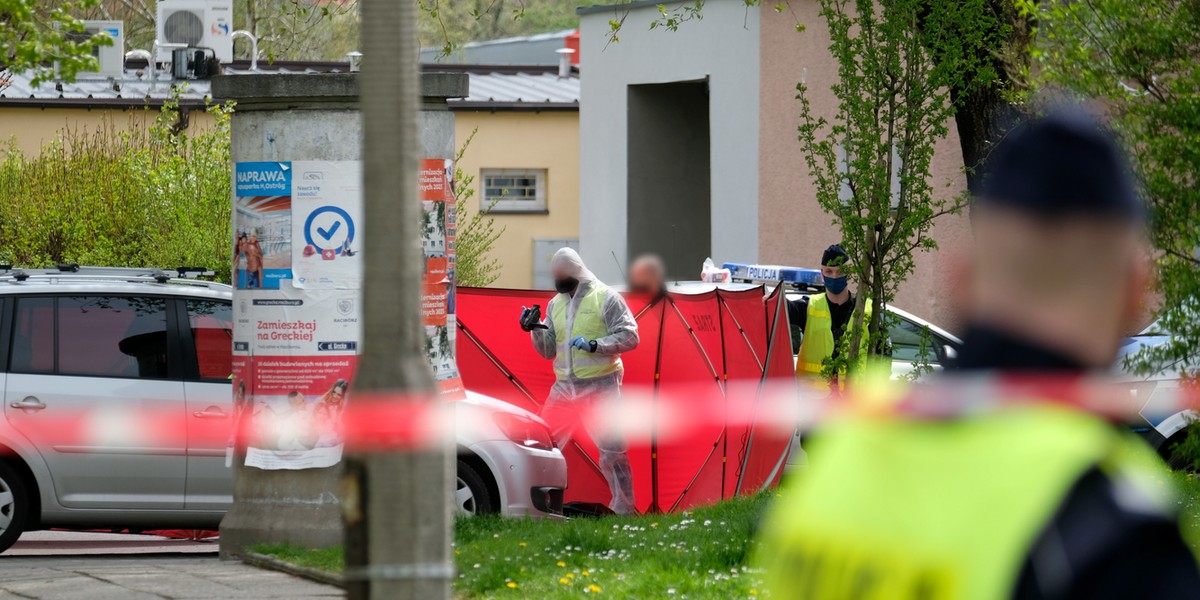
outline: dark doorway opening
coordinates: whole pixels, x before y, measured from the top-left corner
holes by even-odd
[[[627,241],[630,258],[648,252],[660,255],[665,262],[671,280],[698,280],[702,261],[711,254],[710,139],[708,82],[702,80],[661,84],[632,85],[628,87]]]

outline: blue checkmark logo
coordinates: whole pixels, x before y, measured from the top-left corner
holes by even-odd
[[[304,227],[305,242],[319,251],[330,250],[337,250],[343,244],[332,244],[331,242],[341,229],[344,222],[346,229],[346,240],[342,243],[353,242],[355,235],[355,225],[349,214],[342,208],[335,206],[322,206],[312,211],[307,218]],[[322,227],[316,225],[317,218],[328,213],[334,217],[333,222]]]
[[[327,229],[319,227],[316,230],[318,234],[326,241],[332,240],[332,238],[340,228],[342,223],[341,221],[336,221]]]

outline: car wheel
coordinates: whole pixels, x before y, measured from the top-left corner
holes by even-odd
[[[23,531],[28,521],[30,505],[25,484],[19,473],[8,464],[0,462],[0,552],[5,551],[15,543]]]
[[[1159,449],[1159,454],[1171,470],[1189,472],[1194,472],[1192,465],[1188,459],[1182,456],[1177,456],[1177,451],[1184,441],[1187,434],[1187,429],[1184,429],[1174,435],[1162,444]]]
[[[473,466],[462,460],[457,460],[457,468],[456,487],[454,497],[456,511],[461,514],[474,515],[488,514],[496,512],[486,484],[481,473]]]

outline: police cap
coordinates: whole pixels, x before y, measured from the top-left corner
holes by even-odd
[[[984,205],[1008,206],[1041,217],[1049,218],[1085,216],[1126,218],[1144,221],[1145,213],[1125,157],[1112,138],[1100,125],[1080,111],[1062,111],[1018,125],[995,148],[979,202]]]

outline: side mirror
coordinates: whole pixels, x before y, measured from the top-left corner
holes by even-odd
[[[955,347],[949,344],[945,344],[943,347],[943,351],[945,358],[949,360],[953,360],[958,357],[958,353]]]

